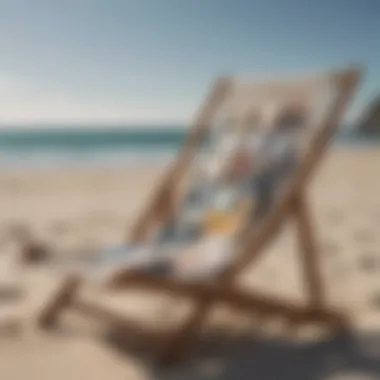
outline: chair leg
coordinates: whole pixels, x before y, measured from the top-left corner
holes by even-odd
[[[319,264],[318,251],[315,239],[314,239],[311,220],[306,203],[301,194],[295,199],[294,208],[294,214],[298,236],[300,251],[302,258],[302,263],[304,270],[305,285],[308,292],[310,304],[314,306],[322,306],[324,302],[324,295],[322,281],[322,277]]]
[[[199,336],[203,323],[207,316],[211,308],[212,301],[208,298],[198,301],[192,313],[182,326],[172,335],[164,346],[159,356],[158,360],[160,364],[167,365],[175,362],[181,359],[188,351],[192,342],[196,340]]]
[[[75,275],[71,277],[67,278],[59,289],[58,292],[51,301],[41,313],[38,318],[38,325],[42,328],[46,329],[54,327],[57,323],[59,317],[63,310],[67,308],[71,304],[75,297],[78,292],[79,288],[81,284],[81,279]]]

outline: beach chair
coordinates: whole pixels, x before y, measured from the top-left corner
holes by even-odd
[[[224,303],[245,311],[283,318],[294,326],[310,323],[320,324],[338,333],[350,328],[348,318],[339,311],[328,308],[325,303],[323,285],[319,268],[318,251],[313,232],[306,196],[307,185],[317,165],[321,161],[329,142],[339,123],[360,79],[360,70],[350,68],[316,75],[259,82],[254,82],[233,78],[222,78],[217,81],[175,163],[168,171],[151,201],[132,229],[131,241],[143,241],[159,223],[167,218],[172,211],[178,185],[196,151],[196,147],[203,133],[209,129],[217,112],[223,107],[235,114],[241,114],[244,110],[261,107],[271,102],[282,105],[283,111],[295,104],[303,104],[309,113],[303,142],[295,169],[277,191],[275,199],[269,210],[257,225],[245,225],[245,232],[227,264],[210,279],[184,280],[167,276],[162,277],[120,267],[108,278],[108,284],[117,289],[139,289],[179,296],[189,297],[195,303],[192,311],[179,327],[164,337],[160,350],[160,361],[166,363],[175,361],[182,357],[199,334],[210,312],[216,304]],[[288,221],[294,221],[296,229],[306,288],[309,300],[307,306],[240,289],[236,284],[239,275],[262,256],[268,243],[275,237],[280,228]],[[67,279],[59,290],[41,312],[38,320],[41,327],[49,327],[55,324],[63,310],[70,308],[119,326],[131,324],[125,317],[87,301],[78,296],[83,277],[74,276]],[[163,339],[159,333],[152,331],[144,331],[148,336]]]

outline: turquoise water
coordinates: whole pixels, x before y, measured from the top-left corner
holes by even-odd
[[[137,128],[127,127],[98,128],[90,127],[56,127],[49,129],[44,128],[6,129],[0,130],[0,165],[5,166],[23,165],[33,166],[74,165],[109,164],[164,163],[171,159],[175,154],[186,136],[186,128],[176,127],[158,127],[142,126]]]
[[[108,127],[72,127],[57,126],[53,128],[28,128],[0,129],[0,166],[38,166],[42,167],[58,165],[98,165],[102,164],[123,165],[140,163],[159,164],[166,162],[174,156],[186,136],[186,126],[146,126],[135,127],[130,126]],[[337,134],[335,138],[335,144],[356,146],[380,144],[380,137],[364,137],[353,131],[348,131]]]

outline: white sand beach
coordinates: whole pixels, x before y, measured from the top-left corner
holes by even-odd
[[[78,321],[77,329],[74,322],[69,325],[73,328],[59,333],[41,333],[34,326],[35,313],[54,289],[59,279],[40,272],[38,267],[20,266],[17,260],[18,247],[14,232],[27,227],[37,237],[60,249],[63,254],[75,248],[90,251],[105,244],[121,242],[127,235],[128,228],[156,183],[162,168],[145,166],[125,169],[57,169],[51,170],[7,172],[0,174],[0,259],[1,269],[0,283],[19,283],[26,293],[13,303],[0,305],[1,322],[0,347],[0,379],[24,380],[65,379],[153,379],[162,376],[178,379],[234,378],[233,373],[241,375],[235,378],[254,378],[258,367],[261,379],[266,379],[265,368],[271,373],[270,365],[258,364],[279,357],[279,372],[282,367],[289,368],[278,378],[287,378],[314,379],[313,373],[323,373],[319,378],[340,379],[378,378],[380,371],[375,365],[364,364],[358,370],[344,365],[331,368],[331,357],[326,358],[317,349],[314,354],[276,348],[271,351],[267,346],[262,352],[246,347],[245,353],[237,355],[236,350],[224,357],[222,364],[209,363],[180,372],[159,375],[138,357],[123,355],[111,349],[100,339],[98,329]],[[323,162],[310,187],[309,200],[314,216],[323,274],[326,280],[328,303],[344,307],[352,317],[358,332],[371,332],[372,336],[380,330],[380,148],[348,148],[336,147],[331,150]],[[273,293],[299,297],[304,289],[302,282],[293,231],[290,225],[274,244],[269,247],[270,253],[244,275],[244,281],[247,285]],[[144,304],[144,298],[126,296],[114,301],[124,304],[132,302],[158,320],[164,306],[154,303]],[[6,324],[11,318],[21,323],[12,330]],[[304,367],[298,365],[300,357]]]

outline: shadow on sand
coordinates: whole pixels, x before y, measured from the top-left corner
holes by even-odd
[[[360,376],[376,379],[380,378],[380,333],[375,334],[342,336],[326,342],[311,344],[298,344],[285,341],[257,340],[243,340],[229,344],[225,343],[213,351],[212,355],[204,353],[191,363],[164,371],[156,371],[154,378],[165,379],[199,379],[203,380],[214,379],[218,380],[229,379],[257,379],[264,380],[291,379],[310,380],[342,378],[346,375],[359,380]]]
[[[196,379],[203,380],[246,379],[275,380],[281,379],[285,380],[350,379],[380,379],[380,333],[373,333],[341,336],[328,341],[317,343],[300,343],[285,341],[262,339],[241,339],[228,342],[226,340],[210,343],[202,344],[202,350],[198,351],[197,355],[185,363],[167,368],[159,368],[151,365],[151,379],[170,380],[192,380]]]

